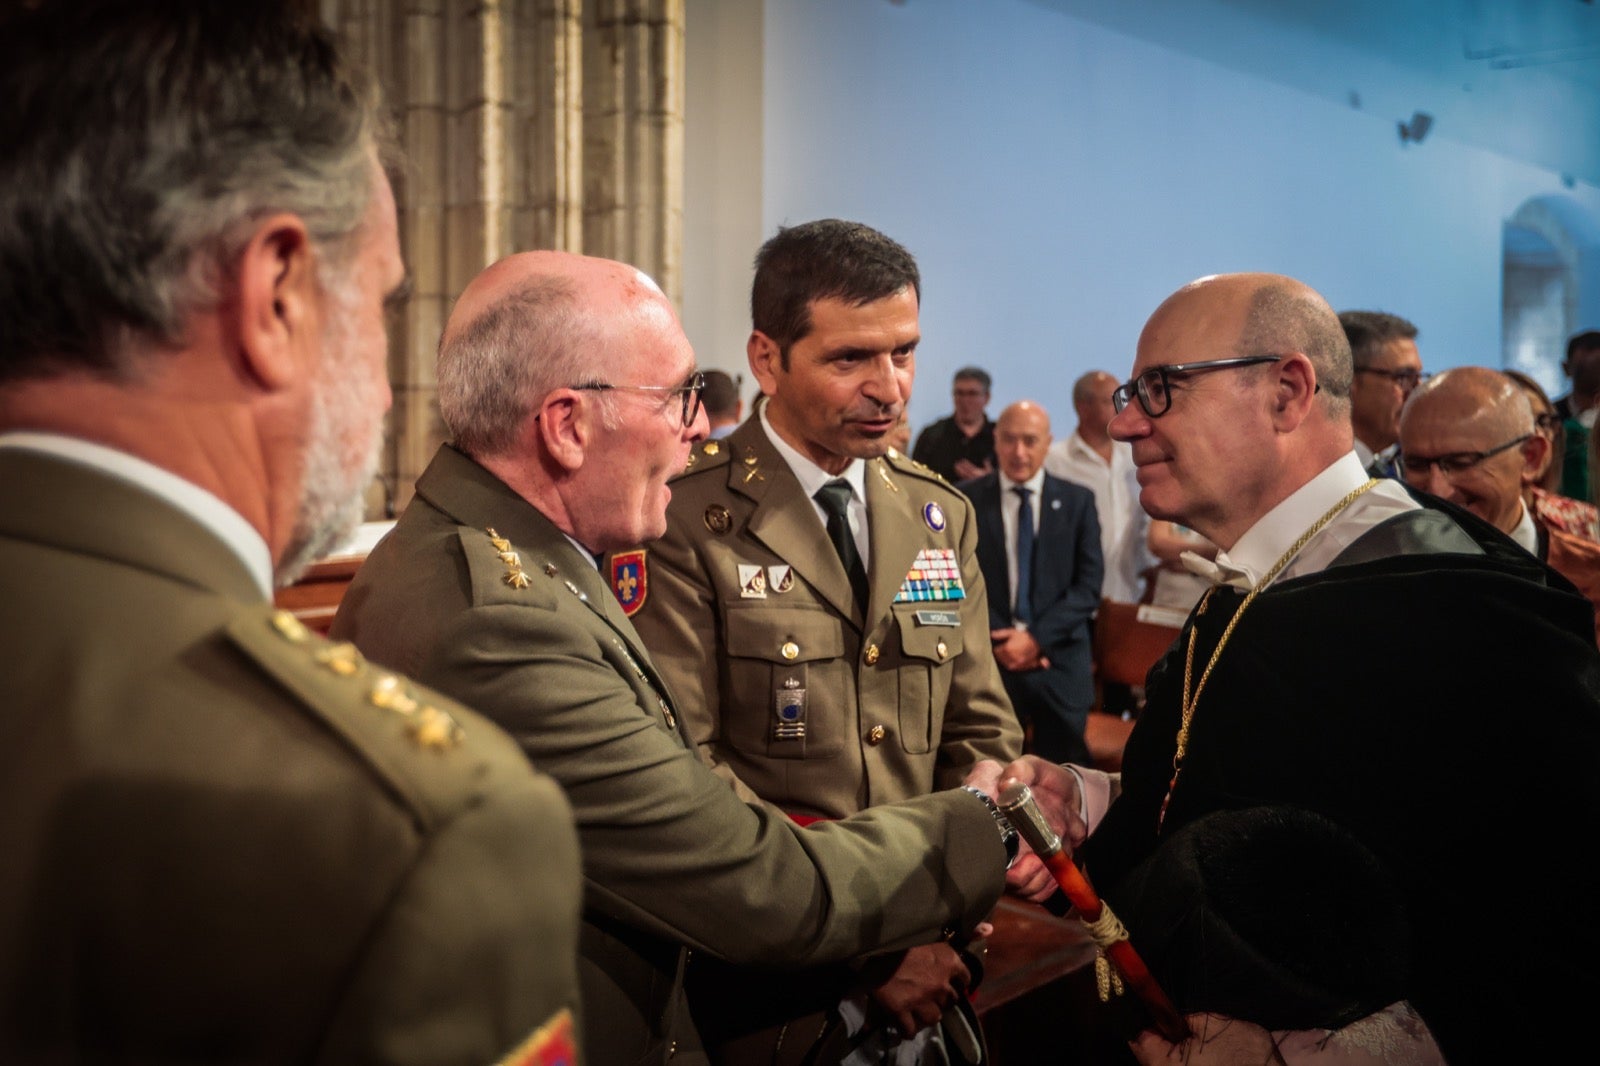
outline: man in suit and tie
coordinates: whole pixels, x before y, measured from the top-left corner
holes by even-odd
[[[1049,417],[1039,405],[1022,400],[1004,409],[996,426],[996,447],[1000,470],[960,485],[972,501],[978,517],[978,558],[988,589],[991,636],[1002,679],[1020,720],[1031,727],[1030,751],[1054,762],[1088,762],[1084,731],[1093,699],[1090,622],[1097,606],[1103,565],[1093,493],[1088,488],[1048,475],[1042,466],[1051,442]]]

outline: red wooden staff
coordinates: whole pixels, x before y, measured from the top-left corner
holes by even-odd
[[[1001,788],[999,808],[1053,875],[1055,881],[1082,918],[1102,953],[1096,966],[1109,959],[1124,980],[1149,1008],[1157,1032],[1173,1043],[1181,1043],[1190,1037],[1188,1026],[1129,941],[1125,930],[1063,848],[1060,837],[1049,827],[1025,783],[1013,781]],[[1101,999],[1109,997],[1102,971]]]

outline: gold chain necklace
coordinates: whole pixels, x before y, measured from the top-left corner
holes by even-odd
[[[1300,536],[1249,592],[1230,620],[1203,671],[1198,685],[1191,691],[1192,671],[1198,626],[1191,627],[1186,651],[1181,723],[1177,734],[1172,776],[1158,815],[1158,831],[1163,823],[1186,755],[1190,727],[1198,700],[1232,633],[1248,607],[1299,553],[1311,539],[1361,495],[1380,483],[1375,479],[1370,479],[1340,500]],[[1207,590],[1196,612],[1196,617],[1204,613],[1217,587]]]

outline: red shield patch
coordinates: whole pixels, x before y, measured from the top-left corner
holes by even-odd
[[[572,1016],[569,1010],[563,1009],[536,1031],[522,1044],[501,1061],[501,1066],[578,1066]]]
[[[646,550],[641,549],[614,554],[611,558],[611,587],[625,613],[631,617],[645,604],[648,590],[648,583],[646,563]]]

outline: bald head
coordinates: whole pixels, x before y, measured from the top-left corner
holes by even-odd
[[[1145,376],[1145,396],[1157,396],[1152,417],[1142,403],[1130,403],[1111,421],[1111,436],[1131,443],[1139,469],[1142,505],[1153,517],[1184,523],[1226,549],[1272,508],[1352,449],[1349,419],[1350,353],[1335,312],[1318,293],[1295,279],[1273,274],[1247,273],[1204,277],[1181,288],[1160,305],[1142,330],[1134,368],[1135,379]],[[1168,374],[1162,368],[1251,359]]]
[[[556,251],[535,251],[508,256],[485,269],[467,286],[454,305],[440,340],[437,373],[441,416],[459,448],[476,457],[505,454],[543,397],[555,388],[607,381],[622,372],[632,353],[616,341],[618,334],[643,319],[670,320],[676,329],[675,313],[656,283],[638,269],[617,261]]]
[[[1051,441],[1049,416],[1041,406],[1023,399],[1006,407],[997,421],[995,431],[996,452],[1001,470],[1011,481],[1024,482],[1032,478],[1042,465]]]
[[[1534,412],[1526,394],[1513,380],[1498,371],[1480,366],[1449,369],[1419,385],[1406,403],[1400,419],[1401,458],[1406,481],[1414,487],[1461,505],[1509,534],[1521,520],[1523,489],[1537,477],[1548,454],[1549,440],[1535,433]]]
[[[1072,399],[1078,425],[1076,430],[1085,443],[1109,455],[1110,439],[1106,428],[1114,414],[1111,396],[1120,382],[1104,370],[1094,370],[1083,375],[1074,383]]]

